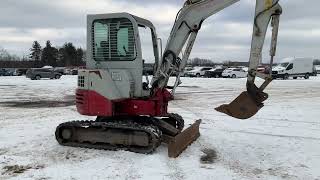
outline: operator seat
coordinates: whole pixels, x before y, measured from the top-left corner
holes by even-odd
[[[100,42],[100,46],[97,50],[97,59],[101,61],[103,61],[109,59],[109,49],[108,42],[106,41],[102,41]]]

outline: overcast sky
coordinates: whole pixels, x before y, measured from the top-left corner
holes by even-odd
[[[76,46],[85,48],[86,44],[86,14],[122,12],[128,12],[152,21],[157,29],[159,35],[165,42],[173,24],[176,14],[184,2],[183,0],[99,0],[1,0],[0,15],[0,47],[7,49],[10,53],[16,53],[20,55],[28,54],[33,41],[38,40],[43,46],[46,40],[50,40],[54,46],[62,46],[64,42],[73,42]],[[248,61],[250,46],[255,0],[243,0],[217,14],[211,17],[205,21],[195,44],[191,57],[195,57],[208,58],[221,61],[226,60]],[[320,0],[280,0],[283,10],[279,38],[277,60],[289,56],[297,56],[320,57],[320,15],[319,10],[320,4]],[[267,39],[264,54],[264,59],[267,59],[269,44]]]

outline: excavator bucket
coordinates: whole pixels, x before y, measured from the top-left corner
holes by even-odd
[[[164,141],[167,143],[168,143],[168,156],[171,158],[175,158],[179,156],[186,148],[200,136],[199,128],[201,121],[202,120],[197,120],[196,122],[186,129],[177,135],[173,137],[171,136],[166,136]]]
[[[242,119],[246,119],[250,118],[256,114],[263,106],[263,103],[259,103],[246,91],[244,91],[233,101],[229,104],[225,104],[220,106],[214,109],[222,113],[224,113],[235,118]]]

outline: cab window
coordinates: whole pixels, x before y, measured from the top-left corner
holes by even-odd
[[[92,32],[93,34],[93,57],[95,61],[133,61],[136,57],[136,52],[133,25],[128,19],[124,18],[118,18],[114,19],[107,19],[97,20],[93,22]]]
[[[286,70],[290,70],[293,69],[293,64],[292,63],[290,64],[289,65]]]

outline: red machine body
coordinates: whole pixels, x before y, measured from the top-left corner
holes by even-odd
[[[114,100],[110,100],[96,92],[91,90],[87,90],[77,89],[76,94],[76,106],[79,113],[83,115],[94,116],[102,116],[106,117],[115,116],[138,116],[142,115],[157,116],[159,117],[168,115],[167,110],[168,102],[174,98],[169,91],[165,89],[161,90],[161,89],[156,90],[156,91],[152,97],[144,99],[132,99]]]

